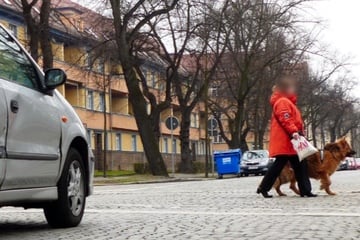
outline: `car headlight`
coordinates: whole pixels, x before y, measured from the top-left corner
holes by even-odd
[[[269,160],[263,160],[263,162],[262,160],[260,164],[263,166],[267,166],[269,164]]]

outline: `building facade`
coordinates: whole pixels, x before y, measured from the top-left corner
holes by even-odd
[[[107,169],[117,169],[132,170],[134,163],[146,162],[141,141],[133,114],[133,110],[128,98],[128,92],[120,65],[102,57],[95,59],[91,51],[91,47],[88,43],[97,38],[96,27],[89,19],[95,22],[97,18],[102,18],[102,16],[68,0],[59,0],[58,3],[53,3],[62,18],[62,24],[52,24],[51,39],[54,57],[54,67],[61,68],[67,73],[68,81],[58,89],[74,108],[80,117],[87,130],[89,143],[97,156],[97,168],[102,169],[103,150],[107,150]],[[27,46],[29,38],[21,10],[14,0],[0,0],[0,23],[10,31],[23,45]],[[171,115],[171,108],[161,113],[161,120],[160,124],[161,134],[159,145],[160,150],[164,155],[167,166],[171,167],[170,159],[172,152],[176,154],[175,159],[180,162],[180,152],[179,129],[174,130],[173,134],[165,127],[165,119]],[[201,111],[201,106],[197,106],[192,113],[190,135],[191,145],[196,154],[198,161],[203,161],[205,152],[205,120]],[[143,72],[151,90],[160,100],[163,96],[162,81],[164,74],[164,63],[157,57],[148,57],[143,66]],[[181,120],[180,113],[174,112],[174,116]]]

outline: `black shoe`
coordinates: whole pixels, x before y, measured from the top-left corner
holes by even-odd
[[[265,198],[272,198],[273,196],[268,194],[268,192],[264,191],[262,191],[259,187],[256,192],[258,194],[263,194],[261,195]]]
[[[311,193],[305,194],[301,194],[301,197],[306,197],[311,198],[319,196],[316,194],[314,194],[310,192]]]

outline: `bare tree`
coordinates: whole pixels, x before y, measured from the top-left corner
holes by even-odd
[[[248,134],[255,129],[257,139],[263,138],[271,111],[265,111],[268,103],[268,97],[271,93],[271,86],[275,78],[283,72],[293,68],[300,62],[306,50],[312,45],[312,40],[296,28],[297,19],[294,11],[305,1],[244,1],[238,0],[232,2],[226,16],[225,28],[230,32],[230,40],[227,45],[227,51],[220,65],[222,69],[220,78],[224,81],[218,83],[221,101],[215,98],[211,102],[211,108],[218,120],[221,135],[230,148],[240,148],[244,151],[248,149],[246,139]],[[262,140],[257,140],[256,147],[262,147]]]
[[[109,125],[108,120],[108,112],[112,110],[107,108],[108,103],[110,107],[112,104],[107,102],[107,94],[111,94],[111,90],[113,77],[119,75],[117,72],[113,71],[119,64],[117,57],[116,51],[113,50],[116,49],[115,43],[112,41],[108,41],[104,40],[97,43],[93,43],[93,47],[86,53],[88,56],[88,64],[87,69],[93,77],[94,82],[93,83],[101,93],[99,98],[102,98],[100,102],[101,104],[100,109],[103,114],[103,120],[104,147],[102,159],[103,177],[107,177],[107,155],[108,151],[107,146],[109,145],[108,140],[108,129]],[[111,99],[111,96],[108,98]]]
[[[318,147],[323,147],[328,141],[332,142],[341,137],[354,132],[354,130],[360,125],[358,107],[359,100],[351,95],[351,89],[353,88],[354,84],[347,74],[342,74],[339,70],[340,68],[335,67],[331,71],[326,73],[322,70],[316,73],[311,73],[309,79],[302,84],[303,87],[300,94],[300,106],[303,111],[303,115],[308,133],[308,138]],[[335,80],[335,85],[331,84]]]
[[[20,2],[14,1],[22,10],[28,33],[30,38],[29,41],[30,52],[35,61],[39,62],[39,45],[41,50],[42,56],[42,65],[44,70],[48,69],[53,67],[53,54],[51,45],[50,28],[50,18],[52,10],[52,4],[51,0],[21,0]]]
[[[123,70],[127,87],[129,91],[129,98],[134,110],[134,114],[142,141],[147,159],[151,170],[154,175],[158,175],[169,176],[161,154],[159,150],[158,137],[154,128],[160,123],[153,116],[147,112],[147,98],[152,106],[151,112],[157,111],[159,104],[155,104],[155,100],[147,89],[140,71],[141,64],[141,60],[138,53],[142,51],[141,48],[145,46],[142,36],[142,32],[147,32],[146,26],[148,22],[159,16],[165,15],[176,7],[178,0],[168,1],[148,1],[144,0],[132,1],[110,0],[110,2],[113,18],[113,23],[115,31],[115,40],[117,47],[118,59],[120,60]],[[166,99],[167,102],[172,99]],[[138,77],[140,72],[140,78]]]
[[[203,98],[204,93],[208,90],[209,82],[214,74],[221,56],[225,50],[226,35],[221,32],[223,11],[227,8],[229,0],[220,5],[216,10],[211,6],[199,0],[187,0],[173,11],[162,17],[155,19],[148,24],[152,31],[149,37],[153,37],[160,47],[158,52],[166,61],[168,65],[166,73],[166,81],[172,84],[172,89],[179,105],[175,104],[175,110],[181,113],[180,133],[181,149],[181,158],[180,171],[189,173],[193,171],[192,166],[192,159],[190,147],[190,137],[191,115],[194,109]]]

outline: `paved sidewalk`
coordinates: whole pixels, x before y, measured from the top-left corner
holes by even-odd
[[[209,174],[208,178],[205,178],[205,174],[204,173],[198,174],[186,174],[176,173],[175,175],[169,174],[169,177],[165,177],[148,175],[134,175],[115,177],[104,178],[102,177],[96,177],[94,180],[94,184],[97,186],[107,185],[128,184],[136,184],[157,183],[178,182],[189,181],[193,181],[214,180],[218,176],[211,173]],[[231,177],[233,176],[229,176],[227,177]]]

